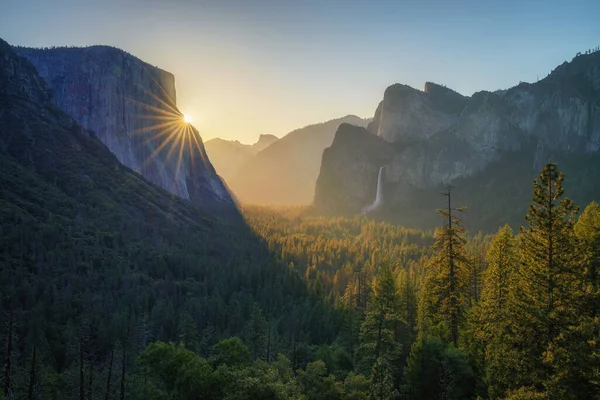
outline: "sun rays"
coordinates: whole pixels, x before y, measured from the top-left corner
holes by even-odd
[[[209,162],[206,157],[201,139],[196,129],[191,125],[192,119],[189,115],[182,114],[177,108],[174,101],[158,82],[154,79],[159,95],[147,89],[142,90],[149,101],[142,102],[134,99],[127,99],[137,104],[141,112],[135,116],[143,121],[142,128],[135,130],[133,134],[142,136],[144,144],[153,149],[151,153],[143,162],[144,166],[152,162],[158,157],[166,164],[171,164],[174,156],[177,160],[173,178],[177,181],[182,168],[189,168],[194,165],[195,159],[199,156],[204,165],[205,169],[209,169]],[[183,162],[188,159],[190,166]]]

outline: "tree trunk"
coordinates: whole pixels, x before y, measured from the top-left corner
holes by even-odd
[[[107,380],[104,400],[109,400],[110,394],[110,388],[112,371],[114,355],[114,348],[111,352],[111,355],[109,365]]]
[[[29,385],[28,394],[28,400],[33,400],[34,398],[34,391],[36,383],[36,346],[34,346],[33,351],[31,366],[30,373]]]
[[[89,363],[89,367],[88,392],[88,399],[91,400],[93,399],[93,362],[91,359]]]
[[[6,362],[4,382],[4,395],[7,397],[12,397],[11,387],[12,383],[12,356],[13,338],[13,334],[14,316],[12,310],[9,313],[8,334],[8,338],[6,348]]]
[[[84,380],[85,382],[84,375],[84,365],[83,348],[83,344],[82,342],[83,340],[80,336],[79,345],[79,396],[80,400],[85,400],[85,392],[84,385],[85,387]]]
[[[126,369],[127,353],[126,348],[126,344],[123,344],[122,357],[122,369],[121,373],[120,392],[120,400],[124,400],[125,398],[125,389]]]
[[[270,361],[271,355],[270,357],[271,341],[271,323],[269,319],[268,330],[267,346],[267,350],[266,359],[267,363],[271,362]]]

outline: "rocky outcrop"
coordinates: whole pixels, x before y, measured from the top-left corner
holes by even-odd
[[[182,198],[186,199],[203,208],[234,208],[232,198],[207,158],[202,140],[197,131],[190,125],[185,123],[176,105],[176,95],[173,75],[150,65],[121,50],[105,46],[95,46],[84,48],[61,48],[45,49],[15,48],[16,52],[30,61],[50,87],[53,99],[56,104],[85,128],[92,131],[123,164],[142,175],[155,184]]]
[[[348,124],[342,124],[338,129],[333,144],[323,152],[323,159],[315,190],[315,204],[324,209],[337,213],[345,213],[356,212],[375,200],[378,174],[381,166],[388,164],[392,159],[394,152],[393,146],[384,140],[374,135],[369,134],[366,129]]]
[[[314,196],[315,186],[321,165],[323,150],[332,144],[336,132],[339,126],[345,123],[360,126],[366,126],[369,121],[353,115],[349,115],[342,118],[336,119],[319,124],[311,125],[291,132],[250,158],[239,170],[228,184],[234,193],[241,202],[255,204],[275,204],[279,205],[300,204],[310,204]]]
[[[514,163],[507,165],[513,154],[519,154],[519,164],[528,184],[542,165],[549,161],[571,160],[575,157],[596,152],[600,146],[600,51],[592,54],[579,56],[555,69],[548,77],[535,83],[523,83],[507,90],[492,92],[481,91],[466,97],[440,85],[427,82],[423,92],[398,83],[387,88],[367,132],[362,132],[362,141],[374,136],[384,139],[394,151],[385,150],[385,176],[386,208],[398,210],[399,205],[420,206],[424,201],[415,201],[414,193],[434,193],[437,188],[456,182],[479,182],[479,174],[494,174],[494,169],[503,168],[512,170]],[[355,213],[372,202],[375,191],[373,184],[377,177],[377,167],[382,160],[369,150],[360,156],[352,142],[337,140],[324,152],[321,173],[330,185],[317,185],[314,202],[317,208],[331,212],[338,210],[350,210]],[[369,165],[369,178],[359,177],[358,170],[367,170],[364,165]],[[473,186],[463,190],[480,190]],[[343,160],[342,154],[348,154],[347,159]],[[335,176],[338,181],[330,180]]]
[[[264,149],[278,140],[276,136],[268,134],[261,134],[257,142],[251,145],[243,144],[236,140],[231,141],[218,138],[208,140],[205,144],[206,151],[210,160],[216,171],[227,183],[238,173],[240,168],[244,165],[254,156],[260,151]]]
[[[383,100],[379,105],[376,111],[372,122],[368,128],[370,132],[386,140],[391,143],[406,140],[425,139],[442,130],[447,128],[458,119],[460,113],[466,104],[467,98],[447,88],[428,82],[425,86],[425,91],[420,91],[406,85],[398,84],[392,85],[385,90]]]

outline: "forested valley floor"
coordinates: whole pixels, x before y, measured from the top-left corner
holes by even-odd
[[[421,231],[360,218],[303,217],[301,208],[244,207],[243,214],[250,231],[245,232],[233,223],[228,229],[197,231],[189,238],[177,238],[176,224],[158,229],[135,224],[103,229],[93,220],[69,219],[59,198],[51,199],[54,213],[23,201],[22,209],[2,207],[2,271],[2,391],[6,398],[49,399],[470,399],[599,399],[600,390],[600,206],[592,202],[581,212],[562,190],[564,176],[550,163],[534,183],[532,201],[520,231],[504,225],[493,235],[471,234],[460,223],[461,207],[439,210],[440,227],[434,231]],[[448,200],[440,196],[440,207]]]

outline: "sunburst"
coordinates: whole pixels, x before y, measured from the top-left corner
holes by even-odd
[[[165,161],[170,161],[174,156],[178,157],[174,179],[177,180],[182,164],[182,160],[189,154],[189,160],[193,164],[198,154],[207,170],[209,163],[205,155],[203,146],[198,132],[191,124],[193,118],[180,112],[177,108],[174,101],[158,82],[154,80],[160,96],[147,89],[142,90],[145,94],[154,100],[154,104],[149,104],[132,99],[128,99],[136,103],[143,112],[136,117],[153,121],[142,128],[135,131],[135,135],[143,135],[145,144],[157,144],[153,151],[144,161],[144,166],[151,162],[164,151],[168,150]]]

